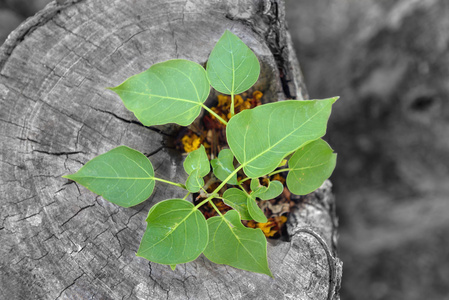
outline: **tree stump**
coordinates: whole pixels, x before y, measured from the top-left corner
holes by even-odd
[[[137,149],[150,157],[158,177],[180,182],[186,179],[181,156],[164,146],[172,133],[172,127],[144,127],[125,108],[117,96],[105,88],[119,84],[130,76],[145,70],[154,63],[173,58],[189,59],[204,65],[212,48],[226,28],[232,30],[255,52],[262,65],[262,73],[257,86],[271,102],[288,98],[303,99],[307,97],[299,68],[284,20],[284,4],[280,1],[254,1],[244,0],[222,1],[189,0],[185,2],[173,1],[116,0],[112,1],[71,0],[52,3],[13,32],[0,50],[0,140],[1,144],[0,177],[1,206],[0,215],[0,299],[307,299],[337,299],[341,273],[341,262],[335,257],[336,243],[336,229],[335,204],[328,181],[317,191],[309,195],[289,218],[289,241],[269,241],[268,259],[275,278],[214,264],[201,255],[196,261],[178,266],[176,271],[135,256],[146,225],[145,219],[151,206],[164,199],[182,196],[181,190],[158,183],[153,196],[147,201],[133,208],[119,208],[61,176],[75,171],[92,158],[122,144]]]

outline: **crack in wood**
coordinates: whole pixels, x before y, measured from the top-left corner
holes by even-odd
[[[166,292],[166,299],[169,299],[169,295],[170,289],[164,288],[161,283],[158,282],[153,276],[152,272],[153,272],[151,263],[149,260],[148,264],[149,270],[149,277],[154,283],[157,286],[165,292]]]
[[[64,226],[66,224],[80,213],[84,210],[91,207],[95,206],[95,202],[94,204],[88,205],[81,208],[73,215],[68,219],[60,225],[60,227]]]
[[[130,216],[125,224],[125,226],[129,227],[128,226],[132,218],[142,212],[145,208],[146,207],[142,205],[141,208]],[[153,195],[154,197],[154,194]]]
[[[53,152],[42,150],[37,149],[33,149],[32,152],[36,152],[49,155],[58,156],[67,155],[82,154],[87,154],[81,151],[69,151],[63,152],[65,151],[57,152]]]
[[[132,39],[136,36],[140,34],[149,30],[151,29],[143,29],[133,34],[128,38],[125,40],[119,45],[114,50],[110,55],[111,56],[115,54],[119,49]],[[140,49],[135,49],[138,50]]]
[[[41,210],[38,211],[38,212],[25,217],[17,220],[17,222],[25,220],[33,217],[40,214]]]
[[[119,257],[116,258],[119,259],[123,256],[123,251],[124,253],[125,248],[122,244],[119,237],[118,236],[120,233],[126,229],[130,229],[126,226],[125,227],[121,229],[114,234],[113,233],[114,238],[118,241],[120,248],[120,253]]]
[[[150,126],[146,126],[139,122],[134,120],[129,120],[125,118],[121,117],[114,113],[113,112],[89,106],[92,109],[112,116],[117,119],[121,121],[129,124],[133,124],[146,129],[156,132],[165,136],[172,137],[174,136],[172,135],[167,133],[157,128]]]
[[[55,299],[56,300],[60,298],[65,291],[75,284],[78,279],[79,279],[84,275],[85,275],[84,271],[83,270],[82,274],[75,278],[72,283],[67,286],[64,288],[63,289]]]
[[[166,147],[164,146],[160,146],[160,147],[153,151],[148,153],[142,153],[148,158],[158,153]]]
[[[93,241],[97,239],[99,235],[100,236],[101,235],[110,229],[110,227],[108,227],[102,231],[92,238]]]

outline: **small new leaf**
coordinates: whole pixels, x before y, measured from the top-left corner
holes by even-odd
[[[248,211],[251,217],[257,222],[261,223],[265,223],[268,221],[264,213],[257,204],[256,200],[255,199],[254,193],[252,193],[247,199],[247,203]]]
[[[199,170],[194,170],[189,176],[186,181],[186,187],[189,192],[194,193],[198,192],[204,185],[205,184],[204,181],[203,177],[199,175]]]
[[[213,172],[216,177],[222,181],[226,180],[229,175],[236,169],[233,164],[234,156],[230,149],[224,149],[219,152],[218,158],[211,160],[211,164],[213,169]],[[231,178],[227,183],[229,184],[236,185],[238,184],[237,178],[237,174],[234,174]]]
[[[200,148],[189,153],[185,160],[183,164],[183,166],[187,174],[191,174],[194,170],[198,170],[199,174],[199,176],[203,176],[207,175],[210,171],[210,167],[209,162],[207,155],[207,154],[203,145],[201,145]]]
[[[236,35],[226,30],[215,46],[210,55],[208,60],[206,69],[208,78],[213,88],[224,94],[233,95],[241,93],[249,89],[258,79],[260,71],[260,65],[256,56]]]
[[[194,260],[203,252],[207,245],[208,241],[208,227],[205,218],[201,212],[196,209],[192,203],[181,199],[170,199],[158,203],[151,209],[147,218],[147,227],[136,255],[157,263],[170,265],[174,265],[189,262]]]
[[[151,163],[146,156],[138,151],[125,146],[120,146],[96,157],[88,162],[77,172],[63,177],[77,182],[96,194],[100,195],[105,199],[113,203],[123,207],[130,207],[138,204],[149,198],[153,191],[155,183],[154,176],[154,171]]]
[[[225,264],[237,268],[249,271],[266,274],[273,277],[268,265],[267,256],[267,242],[263,232],[259,229],[246,228],[241,222],[237,211],[231,210],[226,213],[223,217],[219,216],[210,218],[206,221],[209,227],[209,243],[204,251],[204,255],[213,262],[219,264]]]
[[[248,197],[246,193],[239,189],[235,188],[230,188],[232,189],[227,189],[223,194],[223,200],[225,204],[233,208],[238,211],[242,220],[251,220],[252,218],[248,211],[247,200]]]
[[[204,184],[203,177],[207,175],[210,171],[210,166],[208,158],[205,149],[203,145],[201,145],[200,148],[189,153],[185,160],[183,164],[185,170],[189,176],[186,182],[187,189],[191,192],[198,192]]]
[[[292,193],[299,195],[305,195],[312,192],[321,186],[326,179],[330,177],[336,165],[336,159],[337,155],[333,152],[332,148],[322,139],[318,139],[297,150],[290,159],[288,163],[291,170],[290,171],[287,176],[286,182],[289,189]]]
[[[280,195],[284,189],[283,184],[279,181],[270,181],[268,187],[263,186],[259,186],[256,190],[253,190],[253,193],[254,197],[260,198],[262,200],[268,200],[273,199]]]
[[[253,178],[252,180],[251,178],[250,187],[251,191],[253,191],[253,192],[259,189],[260,186],[261,188],[260,182],[258,178]]]
[[[180,59],[174,59],[152,65],[147,71],[134,75],[118,86],[110,89],[119,95],[127,109],[133,112],[140,122],[146,126],[159,125],[170,123],[174,123],[184,126],[190,125],[199,115],[202,107],[209,94],[210,87],[205,70],[201,65],[191,61]]]

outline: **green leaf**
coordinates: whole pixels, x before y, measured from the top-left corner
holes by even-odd
[[[183,164],[183,166],[187,174],[191,174],[194,170],[198,170],[199,174],[199,176],[203,176],[207,175],[210,171],[210,166],[207,154],[203,145],[202,145],[197,149],[189,153],[185,160]]]
[[[226,190],[223,194],[223,200],[225,204],[233,208],[238,211],[242,220],[251,220],[252,218],[248,211],[247,203],[247,199],[248,197],[246,193],[239,189],[235,188],[231,188]]]
[[[170,265],[171,270],[174,271],[176,270],[176,266],[177,266],[175,263],[174,265]]]
[[[252,180],[251,178],[250,187],[251,191],[255,191],[261,187],[260,182],[258,178],[253,178]]]
[[[258,79],[260,71],[260,65],[256,56],[236,35],[226,30],[215,46],[210,55],[207,64],[207,76],[213,88],[222,93],[232,95],[239,94],[249,89]]]
[[[89,161],[77,172],[63,177],[77,182],[96,194],[100,195],[105,199],[113,203],[123,207],[130,207],[138,204],[149,198],[153,191],[155,183],[154,176],[154,171],[151,162],[140,152],[125,146],[119,146]]]
[[[303,101],[289,100],[262,105],[252,109],[244,110],[230,119],[226,129],[227,140],[230,148],[238,161],[243,167],[244,172],[248,177],[255,178],[263,176],[274,170],[281,162],[283,158],[305,144],[321,137],[325,134],[327,122],[330,114],[332,105],[339,97],[320,100],[313,100]]]
[[[191,192],[198,192],[204,184],[203,177],[207,175],[210,171],[210,166],[206,151],[202,144],[198,149],[191,152],[189,154],[186,158],[183,164],[185,170],[189,176],[186,182],[187,189]]]
[[[207,221],[209,228],[209,243],[204,251],[204,255],[213,262],[219,264],[225,264],[237,268],[249,271],[266,274],[273,277],[268,265],[267,258],[267,242],[263,232],[259,229],[253,229],[244,227],[240,220],[238,212],[234,210],[226,212],[224,217],[219,216],[210,218]]]
[[[268,187],[262,186],[260,186],[257,190],[253,191],[254,197],[258,197],[262,200],[268,200],[273,199],[280,195],[283,191],[284,189],[283,184],[279,181],[275,180],[270,182],[269,183]]]
[[[215,176],[222,181],[225,181],[230,174],[236,169],[233,164],[234,156],[230,149],[222,149],[218,155],[218,158],[210,160]],[[237,178],[237,174],[234,174],[231,178],[227,183],[229,184],[236,185],[238,184]]]
[[[252,193],[247,199],[247,203],[248,211],[251,217],[257,222],[261,223],[265,223],[268,221],[264,213],[257,204],[254,193]]]
[[[184,126],[190,125],[200,113],[202,107],[209,94],[210,87],[205,70],[201,65],[191,61],[180,59],[174,59],[152,65],[147,71],[134,75],[118,86],[110,89],[119,95],[127,109],[133,112],[140,122],[146,126],[159,125],[170,123],[175,123]]]
[[[290,159],[288,163],[291,170],[290,171],[287,176],[286,182],[289,189],[292,193],[299,195],[305,195],[312,192],[321,186],[326,179],[330,177],[336,165],[336,159],[337,155],[333,152],[332,148],[322,139],[318,139],[297,150]]]
[[[203,252],[207,245],[208,241],[208,227],[204,216],[195,208],[193,204],[185,200],[179,199],[171,199],[157,203],[151,210],[147,218],[147,227],[138,250],[137,255],[151,261],[162,264],[173,265],[189,262],[194,260]]]
[[[189,176],[186,181],[186,187],[189,192],[194,193],[198,192],[204,185],[205,184],[204,181],[203,177],[199,175],[199,170],[194,170]]]

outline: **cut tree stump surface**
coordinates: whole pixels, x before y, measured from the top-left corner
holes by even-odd
[[[144,153],[151,159],[158,177],[178,182],[186,179],[180,154],[164,146],[173,133],[173,127],[148,128],[141,125],[115,94],[105,88],[118,85],[130,76],[145,70],[155,63],[174,58],[190,59],[204,65],[213,47],[225,29],[231,30],[253,49],[262,64],[261,78],[255,86],[262,91],[267,102],[290,98],[303,99],[307,97],[300,71],[285,24],[283,3],[276,1],[204,1],[72,0],[52,3],[13,32],[0,50],[0,194],[0,299],[312,299],[337,299],[341,273],[341,262],[335,257],[336,241],[335,204],[329,180],[316,192],[308,196],[290,217],[288,227],[290,241],[269,241],[268,260],[275,278],[210,263],[202,254],[196,261],[178,266],[174,272],[167,266],[151,263],[135,255],[146,226],[145,219],[151,206],[161,200],[184,196],[183,191],[174,187],[158,183],[152,198],[133,208],[120,208],[61,176],[76,171],[89,160],[119,145],[126,145]]]

